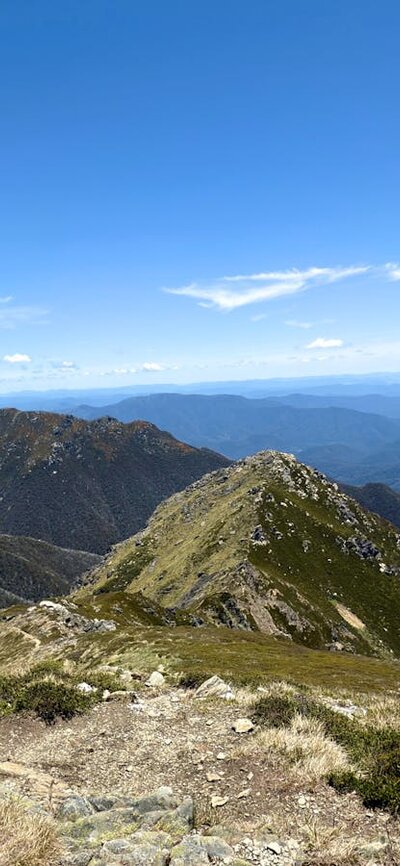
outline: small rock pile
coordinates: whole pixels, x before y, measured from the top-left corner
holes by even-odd
[[[222,837],[199,835],[194,830],[194,810],[193,801],[190,797],[179,802],[169,787],[160,787],[155,793],[139,798],[103,796],[91,796],[85,797],[75,794],[69,796],[60,804],[56,815],[65,849],[60,866],[170,866],[206,866],[210,863],[238,866],[248,866],[255,859],[245,860]]]

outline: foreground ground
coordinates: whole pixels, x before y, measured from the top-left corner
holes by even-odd
[[[323,781],[323,774],[343,758],[309,730],[298,731],[297,756],[276,740],[270,742],[256,724],[250,732],[238,733],[232,729],[238,718],[248,718],[255,700],[261,695],[290,693],[290,686],[279,683],[254,693],[241,689],[235,690],[233,701],[213,697],[197,698],[194,691],[164,685],[157,689],[138,682],[126,694],[95,706],[88,714],[47,726],[37,718],[8,716],[0,721],[0,784],[10,793],[18,793],[54,812],[70,791],[82,794],[141,796],[167,784],[180,800],[192,796],[195,806],[195,825],[198,831],[221,835],[235,845],[240,855],[253,863],[305,862],[314,864],[397,863],[397,849],[400,833],[397,820],[384,811],[366,809],[356,794],[339,794]],[[394,695],[381,702],[381,713],[397,716],[398,698]],[[376,716],[373,701],[365,696],[364,707],[358,705],[356,713]],[[276,840],[282,852],[268,851],[261,840]],[[222,805],[215,805],[214,797],[219,797]],[[293,857],[287,855],[292,841]],[[344,699],[344,709],[353,705]],[[321,693],[319,699],[330,701]],[[299,752],[301,741],[306,748]],[[64,862],[59,854],[57,863]]]

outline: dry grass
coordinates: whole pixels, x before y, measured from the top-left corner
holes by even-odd
[[[400,729],[400,696],[387,695],[389,696],[381,697],[374,696],[374,699],[365,700],[363,705],[367,710],[367,715],[365,719],[369,724],[379,729],[389,727],[397,730]]]
[[[30,813],[22,800],[17,798],[9,797],[0,801],[0,866],[53,866],[58,862],[61,848],[55,825],[52,820],[40,814]]]
[[[292,696],[297,693],[297,689],[290,684],[284,681],[274,681],[264,686],[261,686],[256,689],[252,688],[234,688],[235,702],[244,707],[250,707],[254,705],[254,703],[262,697],[276,695]]]
[[[261,749],[278,752],[287,762],[287,771],[291,778],[310,784],[314,784],[331,773],[350,769],[349,760],[344,750],[324,733],[323,725],[317,720],[303,717],[297,714],[288,727],[270,728],[258,731],[256,735],[241,748],[245,751],[251,751]]]
[[[330,824],[319,818],[303,813],[297,816],[275,815],[269,819],[269,826],[279,837],[286,838],[290,837],[296,840],[304,853],[304,863],[313,866],[357,866],[365,863],[365,859],[360,851],[360,847],[364,840],[349,834],[349,827],[342,823],[334,823]]]

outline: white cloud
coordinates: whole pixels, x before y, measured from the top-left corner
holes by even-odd
[[[14,355],[7,354],[3,356],[3,361],[12,364],[27,363],[31,363],[32,360],[28,354],[15,353]]]
[[[7,296],[0,297],[0,304],[6,304],[10,303],[13,299],[11,295]]]
[[[199,305],[208,308],[216,308],[222,311],[228,311],[248,305],[298,293],[304,291],[312,285],[327,285],[351,277],[364,274],[371,270],[371,266],[352,266],[343,268],[341,267],[325,268],[312,267],[304,270],[295,269],[284,271],[259,273],[247,275],[242,275],[225,276],[214,281],[210,284],[193,283],[179,288],[165,288],[165,292],[176,295],[190,297],[199,301]]]
[[[148,372],[161,372],[165,370],[166,368],[162,365],[158,363],[154,362],[146,362],[141,365],[140,369],[143,371]]]
[[[384,266],[387,273],[388,279],[391,281],[400,281],[400,263],[388,263]]]
[[[317,338],[306,346],[307,349],[324,349],[339,348],[344,345],[344,340],[337,338],[326,338],[320,337]]]

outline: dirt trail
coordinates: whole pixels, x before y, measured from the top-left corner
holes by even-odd
[[[342,796],[322,783],[311,790],[289,779],[281,760],[261,750],[249,755],[240,747],[251,734],[236,734],[232,729],[233,721],[246,714],[245,708],[231,701],[201,701],[179,689],[158,695],[148,695],[138,704],[120,701],[98,705],[87,715],[46,727],[43,722],[30,718],[6,718],[0,721],[0,783],[6,779],[9,787],[47,802],[59,798],[67,788],[84,793],[145,794],[161,785],[170,785],[178,796],[193,796],[200,813],[216,822],[233,822],[250,827],[262,819],[277,813],[291,822],[320,819],[331,824],[342,823],[352,836],[360,834],[363,839],[379,836],[388,820],[385,814],[365,811],[355,795]],[[215,794],[228,798],[226,805],[216,811],[210,808],[210,798]],[[221,778],[211,782],[207,778],[210,774]]]

